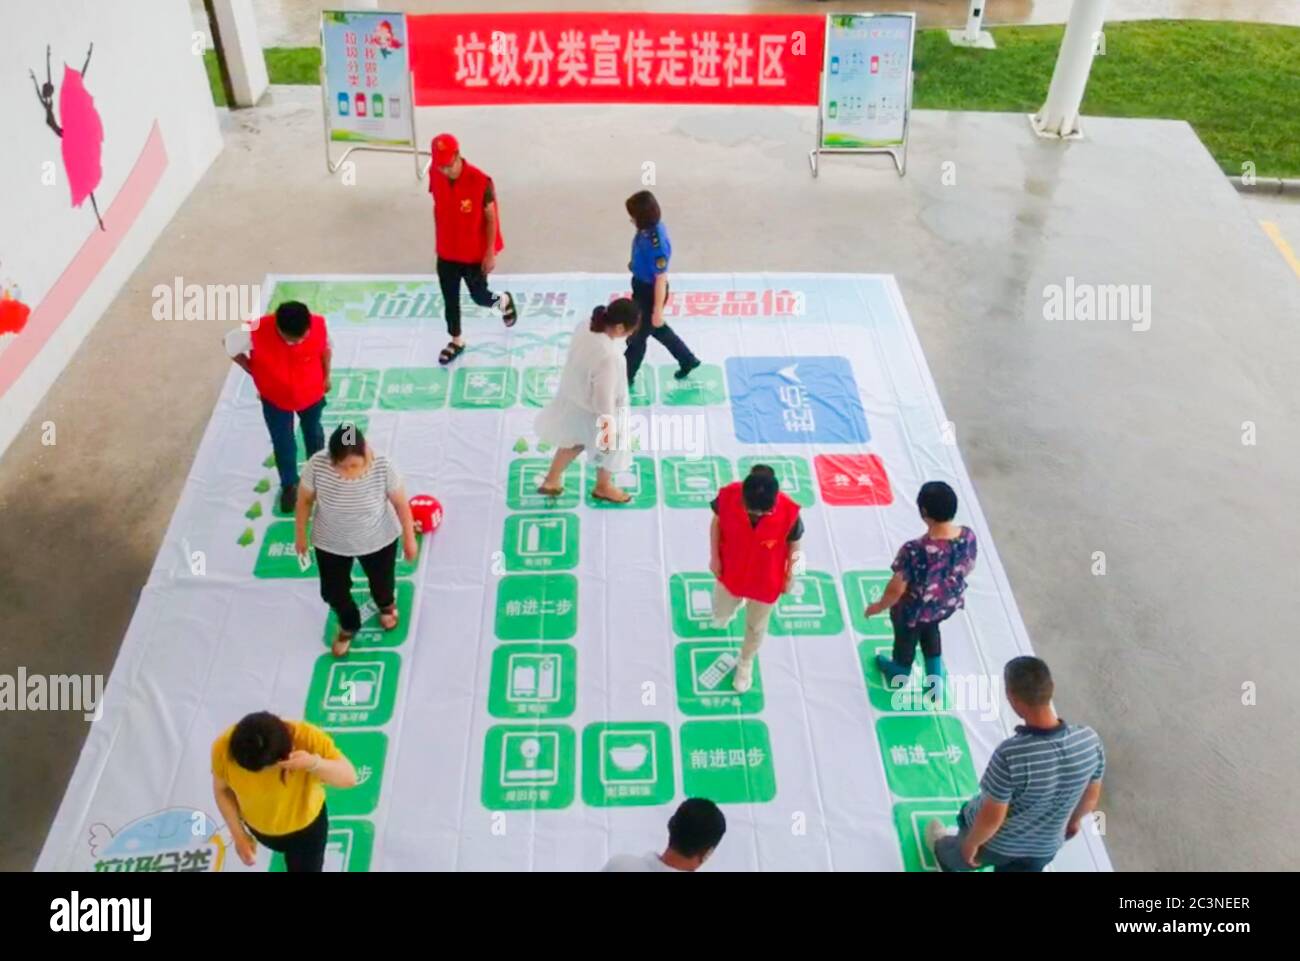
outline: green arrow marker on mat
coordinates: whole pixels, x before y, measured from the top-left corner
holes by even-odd
[[[255,535],[252,527],[247,527],[241,535],[237,542],[241,546],[247,546],[253,543]]]
[[[273,452],[263,463],[263,467],[271,468],[275,466],[275,457]]]
[[[270,481],[263,477],[254,488],[254,491],[259,494],[265,494],[271,489]]]
[[[537,445],[536,450],[541,453],[545,453],[552,449],[552,445],[548,443],[543,442],[539,442]]]
[[[513,451],[517,453],[525,453],[530,449],[525,438],[520,437],[513,446]]]
[[[245,514],[246,517],[251,520],[255,520],[263,515],[263,511],[260,501],[256,501]]]

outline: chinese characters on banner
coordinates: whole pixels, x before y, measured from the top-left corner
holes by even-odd
[[[417,105],[620,102],[795,105],[817,104],[825,25],[823,17],[802,15],[757,16],[578,12],[574,13],[408,16]]]

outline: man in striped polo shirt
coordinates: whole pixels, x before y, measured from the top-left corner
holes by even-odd
[[[1036,657],[1022,656],[1009,661],[1004,670],[1007,701],[1025,723],[995,749],[981,780],[981,794],[964,804],[958,816],[959,831],[951,835],[937,818],[929,822],[924,836],[942,871],[969,871],[991,864],[995,871],[1040,872],[1051,862],[1064,842],[1077,834],[1084,819],[1097,807],[1106,760],[1100,738],[1091,727],[1069,724],[1057,716],[1051,705],[1054,684],[1047,664]]]

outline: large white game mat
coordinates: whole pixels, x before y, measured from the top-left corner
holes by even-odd
[[[1002,664],[1031,648],[998,555],[893,277],[843,274],[674,274],[667,319],[706,364],[680,383],[668,354],[651,340],[628,422],[642,443],[623,482],[636,496],[626,508],[591,501],[592,474],[580,458],[557,501],[533,492],[550,458],[531,426],[555,384],[573,326],[628,286],[623,275],[493,275],[492,286],[514,292],[524,307],[516,328],[464,301],[469,350],[447,369],[436,362],[447,335],[434,276],[268,277],[268,299],[300,299],[328,318],[336,355],[326,428],[352,418],[404,474],[408,494],[433,493],[446,509],[441,529],[423,538],[419,563],[398,565],[402,628],[385,635],[368,607],[366,625],[346,660],[329,656],[330,621],[312,568],[302,570],[292,548],[292,522],[275,511],[278,482],[257,397],[248,376],[232,367],[107,686],[102,719],[94,723],[38,863],[39,870],[243,870],[211,796],[210,744],[249,711],[268,710],[324,726],[359,769],[360,785],[328,792],[331,869],[597,870],[610,854],[662,848],[668,814],[687,795],[722,803],[729,831],[706,870],[934,870],[917,838],[930,816],[952,822],[996,745],[1016,723],[999,687]],[[806,570],[779,604],[749,693],[730,686],[741,616],[723,630],[710,626],[709,503],[719,487],[759,462],[773,465],[804,510]],[[863,607],[881,591],[898,545],[924,532],[913,501],[920,484],[945,479],[960,495],[959,521],[976,530],[980,556],[961,611],[942,626],[948,684],[942,708],[884,690],[872,658],[891,644],[888,618],[863,619]],[[1086,829],[1056,857],[1056,870],[1110,870],[1102,839]],[[256,870],[279,868],[262,848]]]

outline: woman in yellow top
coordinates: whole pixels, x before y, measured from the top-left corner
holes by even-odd
[[[248,715],[213,742],[211,762],[216,803],[232,833],[237,853],[246,865],[253,866],[256,859],[256,840],[284,856],[287,872],[322,872],[328,831],[324,786],[347,788],[357,784],[355,769],[325,732],[306,722],[286,721],[267,711]]]

